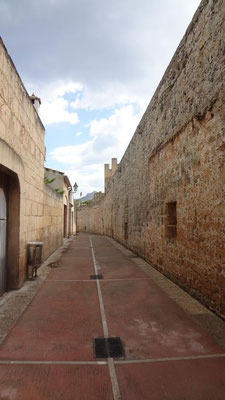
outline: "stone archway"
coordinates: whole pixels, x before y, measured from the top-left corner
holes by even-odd
[[[2,244],[2,272],[2,281],[0,295],[4,293],[5,290],[10,289],[14,289],[18,287],[19,273],[19,237],[20,215],[20,186],[18,176],[16,173],[0,164],[0,180],[1,198],[3,206],[1,206],[3,218],[5,218],[5,224],[2,219],[2,233],[4,233],[4,238]]]

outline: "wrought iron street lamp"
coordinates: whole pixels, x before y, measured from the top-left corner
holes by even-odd
[[[78,186],[76,181],[74,185],[73,184],[74,193],[76,193],[78,189]]]

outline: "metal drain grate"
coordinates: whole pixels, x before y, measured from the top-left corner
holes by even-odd
[[[98,338],[94,339],[94,354],[95,358],[109,358],[107,357],[113,358],[117,358],[122,357],[125,355],[123,346],[120,338],[118,337],[114,337],[116,338]]]
[[[107,358],[108,356],[108,350],[106,344],[106,339],[102,338],[97,338],[95,339],[94,340],[94,345],[93,343],[94,349],[94,357],[97,358]]]
[[[90,275],[90,279],[95,280],[99,279],[103,279],[103,275],[99,274],[101,275]]]
[[[125,356],[124,355],[124,351],[122,343],[120,338],[118,337],[114,337],[116,338],[109,338],[107,339],[109,348],[109,357],[116,358]]]

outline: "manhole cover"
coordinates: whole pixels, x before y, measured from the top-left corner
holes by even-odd
[[[99,274],[100,275],[90,275],[90,279],[95,280],[99,279],[103,279],[103,275]]]
[[[94,354],[95,358],[109,358],[107,357],[113,358],[117,358],[122,357],[125,355],[123,346],[120,338],[118,337],[114,337],[116,338],[95,338],[94,341]]]

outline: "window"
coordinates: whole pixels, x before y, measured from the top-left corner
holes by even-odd
[[[128,238],[128,224],[129,223],[125,222],[124,227],[124,239],[127,240]]]
[[[125,199],[124,210],[124,239],[127,240],[128,240],[128,198]]]
[[[166,238],[171,239],[175,239],[177,235],[177,202],[170,202],[166,204],[166,219],[165,234]]]

